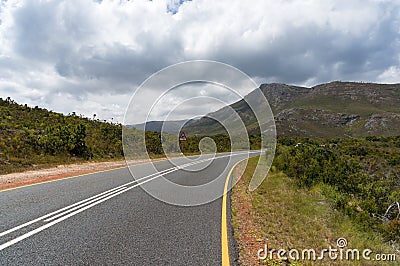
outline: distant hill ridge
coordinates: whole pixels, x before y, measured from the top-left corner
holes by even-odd
[[[374,135],[383,136],[396,135],[400,134],[400,84],[382,84],[334,81],[330,83],[322,84],[310,88],[276,83],[268,84],[262,84],[259,88],[267,98],[275,117],[278,135],[314,137],[354,137]],[[192,134],[203,134],[208,131],[216,134],[224,132],[223,128],[215,121],[204,117],[185,127],[185,132]],[[257,123],[251,111],[245,101],[241,100],[231,105],[243,119],[249,132],[257,133]],[[217,117],[222,115],[217,112],[224,112],[223,108],[212,114]]]
[[[151,121],[144,123],[132,125],[127,126],[132,127],[138,130],[144,130],[148,131],[159,132],[164,131],[162,132],[173,134],[177,134],[184,124],[189,125],[197,120],[188,120],[190,121],[182,120],[172,120],[170,121]]]

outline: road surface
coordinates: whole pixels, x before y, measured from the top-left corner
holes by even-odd
[[[152,197],[141,188],[140,183],[147,182],[156,182],[161,175],[173,182],[184,185],[199,185],[210,181],[220,174],[230,175],[230,171],[236,163],[248,157],[249,153],[235,153],[231,154],[218,154],[213,160],[211,156],[188,165],[182,157],[154,163],[159,172],[152,172],[150,163],[132,167],[136,178],[135,180],[127,167],[4,191],[0,192],[0,265],[122,265],[218,265],[235,262],[235,250],[230,237],[229,218],[229,200],[221,197],[207,204],[194,207],[183,207],[167,204]],[[201,171],[187,171],[205,163],[209,165]],[[219,185],[223,192],[225,181]]]

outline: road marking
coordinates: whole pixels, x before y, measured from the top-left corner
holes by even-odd
[[[222,203],[221,230],[221,236],[222,256],[222,266],[230,266],[229,244],[228,234],[227,223],[227,199],[229,182],[233,171],[238,164],[249,158],[246,158],[241,160],[234,164],[232,168],[230,170],[227,176],[224,188]]]
[[[48,183],[60,181],[74,178],[81,177],[89,175],[101,173],[120,169],[127,168],[130,166],[136,166],[145,164],[154,162],[152,161],[150,162],[143,162],[136,164],[131,165],[127,165],[120,167],[109,169],[83,174],[67,177],[50,180],[34,183],[26,185],[19,186],[0,190],[0,193],[12,190],[34,186]],[[169,158],[165,158],[154,161],[155,162],[164,161],[168,159]]]
[[[67,210],[72,207],[83,204],[84,203],[93,199],[95,199],[105,194],[123,187],[150,177],[157,174],[164,174],[168,171],[174,168],[175,167],[172,167],[156,173],[154,173],[149,175],[132,181],[127,183],[111,189],[96,195],[84,200],[80,201],[76,203],[63,208],[49,214],[45,215],[33,220],[8,230],[1,233],[0,232],[0,237],[1,237],[15,231],[44,219],[60,212]],[[184,165],[184,166],[188,166],[194,163],[189,163]],[[204,160],[196,162],[196,163],[200,163],[204,161]]]
[[[60,222],[81,212],[99,204],[118,195],[130,190],[138,186],[148,182],[162,175],[163,174],[156,176],[155,176],[140,183],[138,183],[130,187],[123,190],[121,190],[100,200],[96,201],[93,203],[77,210],[73,212],[61,217],[35,229],[18,237],[7,242],[1,245],[0,246],[0,251],[27,238],[40,232]],[[170,171],[171,172],[177,171],[177,169],[174,169]],[[164,173],[166,174],[169,173],[170,172]]]
[[[0,190],[0,193],[12,190],[34,186],[49,183],[54,182],[81,177],[89,175],[101,173],[109,171],[117,170],[130,167],[128,165],[120,167],[111,169],[110,169],[94,172],[83,174],[67,177],[51,180],[34,183],[26,185],[19,186],[11,188]],[[154,162],[152,161],[150,162],[144,162],[136,164],[130,165],[131,166],[136,166],[145,164],[149,163],[153,163]],[[168,158],[163,158],[165,159],[161,159],[156,161],[153,161],[156,162],[168,160]],[[193,155],[191,156],[186,156],[189,157],[194,157],[199,155]],[[181,158],[179,157],[173,157],[176,158]]]
[[[44,222],[48,222],[53,220],[59,217],[64,216],[64,215],[82,207],[83,207],[94,202],[118,192],[127,188],[126,186],[123,187],[118,189],[104,195],[100,197],[98,197],[90,201],[84,203],[75,207],[69,209],[56,215],[44,220]]]
[[[7,242],[1,245],[0,246],[0,251],[8,247],[42,231],[62,221],[83,211],[114,197],[161,176],[174,172],[189,166],[201,163],[206,161],[238,155],[243,155],[244,153],[231,154],[233,153],[227,155],[205,159],[199,161],[187,163],[179,166],[180,167],[172,167],[163,171],[154,173],[149,175],[127,183],[101,193],[89,198],[63,208],[49,214],[43,216],[0,233],[0,237],[27,226],[57,214],[57,215],[44,221],[48,223],[33,230]],[[127,188],[125,187],[135,182],[138,183]],[[138,182],[144,179],[147,179],[142,182]],[[248,152],[249,156],[252,152]],[[232,168],[230,172],[231,173],[233,168]],[[233,166],[235,167],[237,163]]]
[[[103,195],[116,190],[120,188],[142,180],[146,178],[150,177],[156,174],[164,174],[164,172],[169,170],[173,168],[169,168],[160,172],[149,175],[138,179],[119,186],[106,191],[83,200],[53,212],[23,224],[8,230],[1,233],[0,232],[0,237],[1,237],[15,231],[44,219],[54,215],[60,212],[64,211],[81,204],[91,200],[99,197]]]
[[[51,180],[44,181],[30,184],[6,189],[0,190],[0,193],[12,190],[34,186],[48,183],[65,180],[75,178],[89,175],[94,174],[102,173],[104,172],[116,170],[126,168],[129,166],[123,166],[121,167],[110,169],[94,172],[78,175],[67,177]]]

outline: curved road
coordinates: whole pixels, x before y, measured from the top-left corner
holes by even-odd
[[[209,182],[221,174],[230,175],[232,167],[238,162],[259,152],[249,154],[245,153],[219,154],[213,159],[199,160],[190,165],[182,158],[156,162],[157,171],[148,163],[130,167],[136,176],[135,181],[127,167],[30,186],[0,192],[0,265],[116,265],[218,265],[235,264],[234,248],[230,240],[229,218],[229,201],[222,197],[207,204],[194,207],[181,207],[165,203],[152,197],[141,188],[140,184],[154,182],[162,176],[175,183],[191,186]],[[223,193],[226,179],[216,185]],[[192,171],[201,164],[209,165],[200,171]]]

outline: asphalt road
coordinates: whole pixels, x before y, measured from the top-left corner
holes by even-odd
[[[168,204],[154,198],[144,191],[139,183],[149,185],[163,177],[177,184],[191,186],[204,184],[211,181],[222,173],[227,177],[234,164],[250,155],[246,153],[220,154],[213,159],[210,157],[194,160],[189,164],[182,158],[156,162],[153,169],[152,164],[142,164],[131,168],[136,178],[133,178],[128,168],[123,168],[0,192],[0,265],[150,265],[222,265],[223,258],[226,263],[226,250],[230,256],[230,263],[235,264],[234,247],[230,238],[229,219],[229,205],[227,209],[228,241],[224,243],[223,204],[230,204],[221,197],[204,205],[192,207],[184,207]],[[223,193],[226,177],[224,181],[215,184]],[[176,191],[162,191],[174,196]],[[196,171],[202,164],[206,168]]]

